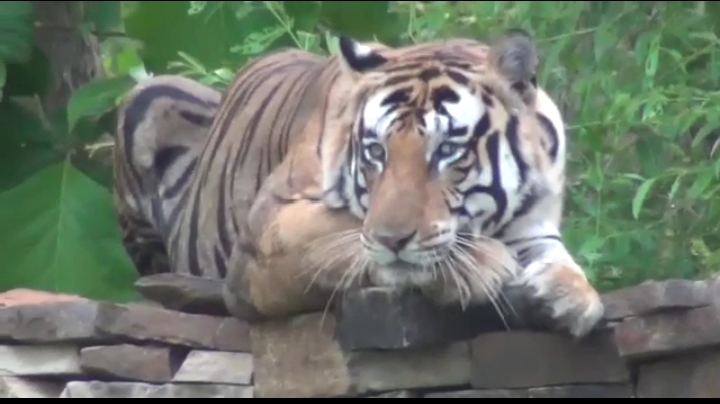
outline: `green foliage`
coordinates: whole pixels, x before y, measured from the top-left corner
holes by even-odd
[[[135,296],[132,287],[135,275],[126,253],[118,242],[119,237],[109,193],[68,162],[62,162],[45,168],[20,185],[0,194],[0,252],[6,263],[11,264],[0,278],[0,288],[5,289],[19,285],[27,287],[83,294],[93,298],[124,301],[133,300]]]
[[[103,38],[101,49],[108,78],[79,87],[65,111],[47,117],[32,104],[7,99],[12,96],[42,95],[47,89],[48,63],[31,42],[32,25],[29,2],[7,2],[0,4],[0,85],[4,84],[0,113],[4,144],[0,154],[0,246],[5,253],[8,276],[0,277],[2,288],[22,286],[73,292],[116,299],[131,299],[130,286],[134,273],[119,247],[108,190],[111,174],[106,164],[112,143],[100,136],[109,132],[108,114],[131,85],[150,74],[182,74],[222,89],[237,69],[257,54],[282,47],[296,47],[320,54],[335,53],[338,33],[398,45],[457,36],[488,38],[509,27],[523,27],[536,37],[542,54],[539,81],[561,106],[567,123],[569,155],[565,240],[596,286],[604,290],[630,285],[649,279],[707,277],[720,263],[719,145],[720,102],[720,42],[715,22],[720,15],[720,6],[711,2],[536,2],[291,1],[148,1],[144,2],[80,2],[86,15],[80,31]],[[63,241],[53,250],[50,239]]]

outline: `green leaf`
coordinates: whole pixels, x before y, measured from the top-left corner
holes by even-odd
[[[31,53],[30,60],[25,63],[7,63],[7,80],[4,93],[7,97],[18,96],[27,96],[42,95],[46,93],[51,81],[51,72],[49,60],[43,51],[33,45]]]
[[[33,20],[31,1],[5,1],[0,3],[0,60],[10,63],[24,63],[30,60],[32,46]]]
[[[120,28],[122,24],[121,5],[121,1],[87,1],[84,2],[87,9],[86,14],[86,20],[94,24],[98,32],[108,32]]]
[[[133,286],[137,274],[120,241],[111,194],[66,161],[44,169],[17,187],[0,194],[0,253],[3,257],[4,269],[0,278],[0,291],[21,287],[57,292],[77,294],[90,298],[117,301],[134,301],[137,296]]]
[[[715,179],[715,172],[711,169],[706,169],[701,172],[697,175],[693,184],[688,191],[687,198],[694,199],[700,197],[707,188]]]
[[[388,11],[389,1],[323,1],[321,5],[321,20],[335,31],[341,32],[358,40],[365,41],[372,41],[375,37],[382,42],[395,40],[398,34],[406,29],[402,24],[398,24],[398,15]]]
[[[130,76],[119,77],[95,81],[89,83],[82,86],[73,93],[69,102],[67,112],[68,125],[71,131],[81,117],[97,117],[108,110],[116,106],[116,100],[130,89],[136,83]]]
[[[320,1],[284,1],[283,6],[288,16],[293,19],[294,25],[293,23],[294,29],[304,31],[313,31],[315,28],[319,18],[321,3]]]
[[[657,177],[651,178],[642,183],[638,189],[632,201],[632,214],[635,219],[639,218],[639,213],[651,188],[657,179]]]
[[[221,4],[220,8],[208,3],[207,10],[195,15],[188,15],[190,3],[186,1],[143,1],[137,3],[137,8],[125,21],[125,27],[128,35],[143,42],[144,47],[143,60],[147,69],[156,74],[167,71],[169,62],[177,60],[178,52],[184,52],[202,61],[208,68],[215,69],[245,57],[234,55],[229,51],[231,47],[240,43],[249,35],[277,23],[276,19],[265,8],[252,11],[247,17],[239,21],[235,14],[235,8],[245,2],[212,2]]]

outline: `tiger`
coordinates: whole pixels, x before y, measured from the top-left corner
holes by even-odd
[[[511,29],[489,41],[454,38],[393,48],[377,42],[362,42],[340,34],[338,53],[327,57],[296,49],[279,49],[257,57],[241,68],[224,92],[209,129],[159,132],[161,124],[118,128],[121,139],[146,138],[150,149],[118,147],[120,169],[135,174],[116,177],[116,198],[130,208],[134,221],[125,221],[127,227],[145,225],[146,232],[161,241],[172,272],[223,279],[223,296],[228,309],[236,318],[251,319],[286,317],[326,308],[336,293],[356,287],[374,286],[420,291],[442,305],[498,303],[504,288],[516,288],[549,313],[554,327],[578,338],[588,335],[600,321],[605,310],[599,295],[562,241],[560,229],[565,191],[566,142],[564,121],[557,104],[537,83],[538,50],[532,36],[523,29]],[[167,174],[143,177],[140,161],[151,162],[163,154]],[[175,153],[164,151],[188,137],[197,142]],[[141,101],[143,89],[127,99],[125,112]],[[160,112],[142,112],[152,120]]]
[[[113,152],[113,190],[114,204],[124,248],[141,276],[172,272],[163,236],[178,216],[185,204],[183,198],[186,184],[193,170],[222,96],[220,91],[183,76],[175,75],[158,75],[145,79],[133,87],[126,95],[116,112],[117,121]]]

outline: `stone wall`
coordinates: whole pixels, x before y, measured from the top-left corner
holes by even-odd
[[[507,315],[503,323],[492,308],[480,308],[467,312],[439,309],[418,296],[374,288],[346,294],[332,312],[315,313],[252,325],[227,317],[221,305],[218,283],[164,274],[141,280],[137,285],[144,296],[155,303],[124,305],[90,301],[79,297],[21,290],[0,294],[0,398],[149,397],[178,398],[327,397],[424,398],[447,397],[720,397],[720,280],[651,282],[605,295],[607,325],[584,341],[575,342],[557,333],[546,331],[527,319],[528,308],[514,302],[515,315]]]

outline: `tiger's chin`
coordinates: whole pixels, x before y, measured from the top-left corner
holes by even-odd
[[[460,260],[453,253],[448,253],[434,263],[423,264],[400,260],[380,263],[375,261],[368,269],[368,277],[371,284],[375,286],[394,288],[400,291],[411,289],[418,290],[439,305],[457,305],[464,306],[491,303],[496,304],[505,284],[517,275],[512,264],[514,260],[508,259],[503,262],[489,262]],[[446,265],[451,261],[455,265]]]
[[[400,261],[389,264],[372,266],[368,272],[371,283],[376,286],[392,287],[400,289],[419,288],[424,288],[436,281],[436,277],[431,269],[423,266],[403,261]]]

